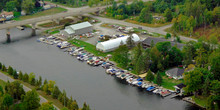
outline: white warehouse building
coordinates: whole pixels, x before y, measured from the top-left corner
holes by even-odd
[[[83,22],[81,23],[80,23],[72,25],[65,27],[65,29],[60,32],[62,34],[66,36],[80,35],[83,34],[90,32],[92,32],[93,31],[92,26],[89,22]]]
[[[123,37],[117,38],[112,40],[104,41],[106,42],[101,42],[96,45],[96,49],[103,52],[107,52],[112,51],[116,49],[120,46],[121,42],[123,42],[123,44],[126,44],[127,38],[130,36],[125,36]],[[136,34],[132,34],[132,38],[135,43],[140,41],[140,39],[138,35]]]

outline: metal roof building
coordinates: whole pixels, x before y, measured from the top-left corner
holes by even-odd
[[[123,37],[117,38],[112,40],[104,41],[106,42],[101,42],[96,45],[96,49],[103,52],[107,52],[112,51],[116,49],[120,46],[121,42],[123,42],[123,44],[126,44],[126,41],[129,36],[125,36]],[[139,36],[136,34],[132,34],[132,38],[134,42],[139,42],[140,40]]]
[[[183,77],[184,69],[180,68],[176,68],[178,67],[174,68],[173,68],[166,71],[165,73],[169,76],[175,79],[182,79]]]
[[[83,22],[81,23],[80,23],[72,25],[65,27],[65,29],[60,32],[62,34],[66,36],[78,35],[90,32],[92,32],[93,28],[92,30],[92,25],[88,22]]]

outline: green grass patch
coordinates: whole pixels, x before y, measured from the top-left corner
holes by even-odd
[[[94,54],[96,56],[105,56],[109,54],[112,54],[112,52],[110,52],[104,53],[95,49],[97,48],[93,45],[88,43],[81,40],[80,40],[72,39],[74,40],[69,40],[69,44],[70,43],[78,47],[84,47],[85,50],[89,52]]]
[[[39,12],[31,15],[21,16],[17,18],[12,19],[15,20],[16,20],[16,21],[28,19],[39,17],[43,16],[52,15],[58,13],[60,13],[68,10],[60,7],[56,7],[54,8],[53,8]]]
[[[55,34],[61,32],[58,30],[56,30],[49,33],[50,34]]]
[[[205,107],[207,107],[207,98],[209,97],[200,96],[194,97],[196,96],[192,96],[193,101],[196,101],[194,102],[200,106]]]

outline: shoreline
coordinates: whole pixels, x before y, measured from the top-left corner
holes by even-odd
[[[157,88],[159,88],[163,90],[167,90],[171,92],[171,94],[168,94],[172,96],[172,99],[175,92],[173,90],[167,89],[161,86],[156,85],[158,84],[150,83],[148,80],[147,82],[144,78],[143,82],[147,84],[149,84]],[[122,70],[125,70],[121,68],[120,67],[116,66],[118,64],[113,61],[109,60],[106,61],[113,63],[114,65],[115,63],[114,67]],[[80,47],[73,44],[69,43],[70,45],[69,46],[64,48],[64,50],[66,50],[71,47]],[[205,108],[195,103],[191,103],[192,104],[197,106],[203,109],[205,109]],[[127,72],[134,76],[138,78],[139,76],[130,72],[130,71]],[[69,40],[61,38],[63,43],[65,41],[68,42]],[[88,52],[88,51],[84,49],[82,50],[87,52],[85,53],[89,53],[92,54],[92,52]],[[54,45],[46,42],[43,42],[41,43],[46,43],[48,45]],[[60,39],[60,37],[56,37],[54,35],[50,35],[50,36],[54,36],[54,37]],[[175,98],[177,96],[179,96],[175,94]],[[182,100],[185,101],[182,97],[181,101]],[[165,95],[164,97],[168,96],[169,95]],[[186,101],[186,102],[190,103],[191,102]],[[46,39],[48,36],[45,36]],[[162,94],[161,97],[163,97]],[[106,68],[105,70],[107,70]]]

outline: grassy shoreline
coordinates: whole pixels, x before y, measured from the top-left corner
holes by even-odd
[[[72,39],[74,40],[69,40],[68,42],[78,47],[84,47],[85,50],[89,52],[94,54],[96,56],[107,56],[108,54],[112,54],[112,52],[103,53],[103,52],[96,50],[96,47],[95,46],[84,41],[80,40]]]
[[[69,40],[69,44],[70,43],[78,47],[85,47],[84,49],[89,52],[92,53],[97,56],[105,56],[109,54],[112,54],[112,52],[104,53],[101,52],[96,50],[96,47],[93,45],[88,43],[81,40]],[[183,83],[183,80],[179,80],[171,79],[166,76],[165,72],[162,72],[161,74],[163,79],[162,86],[164,88],[172,90],[175,90],[173,86],[174,86],[180,83]],[[115,62],[117,67],[121,68],[121,66],[120,66],[114,61],[112,62]],[[135,74],[131,72],[133,75],[137,75]],[[156,85],[155,81],[154,82]],[[123,67],[122,69],[124,69]]]

